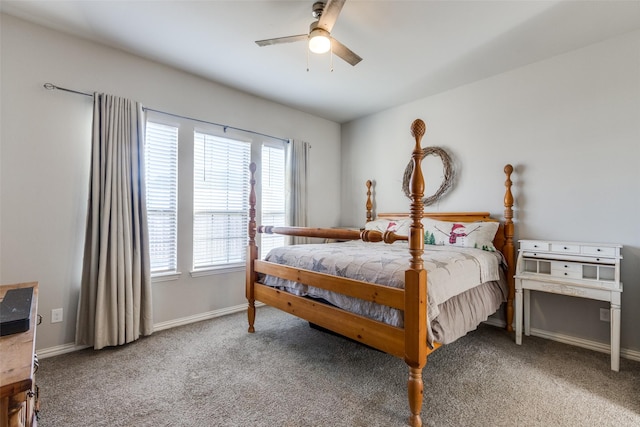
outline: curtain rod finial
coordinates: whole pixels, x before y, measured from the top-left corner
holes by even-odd
[[[42,86],[46,89],[49,90],[55,90],[57,87],[54,85],[50,83],[46,83]]]

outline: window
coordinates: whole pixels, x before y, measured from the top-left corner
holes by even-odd
[[[261,224],[275,226],[285,226],[285,155],[284,146],[276,147],[268,145],[263,145],[262,150],[262,171],[261,176],[262,192],[261,215]],[[279,235],[261,234],[261,238],[260,251],[263,258],[271,249],[285,245],[285,236]]]
[[[258,204],[258,223],[279,226],[285,225],[285,173],[286,141],[265,141],[248,134],[233,131],[220,134],[218,129],[186,120],[171,118],[169,124],[164,116],[151,114],[147,121],[145,141],[146,194],[150,243],[151,274],[154,281],[181,280],[180,270],[189,269],[191,278],[245,269],[246,257],[250,179],[249,165],[252,160],[258,164],[257,188]],[[264,255],[272,248],[284,245],[287,237],[274,235],[257,235],[258,245]],[[178,143],[187,155],[178,156]],[[178,193],[187,202],[179,204]],[[181,220],[178,225],[178,209]]]
[[[146,195],[150,249],[151,275],[155,276],[170,273],[175,273],[177,269],[177,191],[178,131],[177,127],[147,121],[145,141]]]
[[[246,258],[249,194],[249,169],[251,149],[251,143],[214,136],[196,131],[194,135],[194,163],[193,246],[193,270],[239,266],[243,266]]]

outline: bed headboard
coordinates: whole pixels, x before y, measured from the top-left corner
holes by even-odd
[[[512,165],[508,164],[504,168],[504,172],[506,176],[505,184],[504,207],[505,207],[503,220],[492,218],[489,212],[424,212],[423,217],[430,218],[442,221],[454,221],[465,222],[484,221],[499,222],[500,224],[493,242],[495,247],[504,254],[511,269],[513,268],[515,260],[515,247],[513,241],[514,234],[513,213],[513,205],[514,201],[511,189],[512,185],[511,176],[513,169]],[[373,205],[371,197],[372,192],[371,188],[373,184],[371,180],[366,181],[367,191],[367,200],[366,204],[367,216],[367,222],[374,220],[373,209]],[[410,213],[379,213],[376,218],[383,219],[393,219],[410,218]]]

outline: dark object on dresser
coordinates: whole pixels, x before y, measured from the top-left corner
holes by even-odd
[[[33,287],[13,289],[6,292],[4,299],[0,303],[0,336],[4,336],[28,331],[30,327],[31,315],[31,306],[33,294]]]

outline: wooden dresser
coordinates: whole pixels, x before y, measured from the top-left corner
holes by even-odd
[[[0,300],[2,300],[8,290],[20,288],[33,287],[33,295],[31,303],[30,327],[28,331],[7,335],[0,337],[0,427],[28,427],[37,425],[35,414],[37,402],[37,394],[34,377],[35,335],[37,320],[38,282],[0,286]]]

